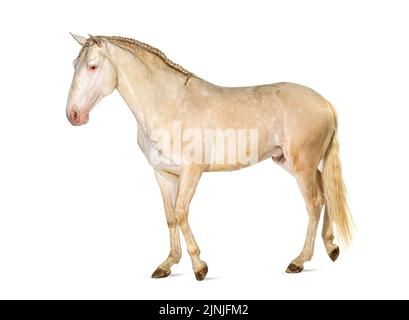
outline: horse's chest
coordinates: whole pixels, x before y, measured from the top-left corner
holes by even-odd
[[[177,175],[180,171],[180,165],[176,163],[172,160],[172,157],[168,154],[168,150],[164,150],[163,146],[154,141],[147,135],[143,131],[138,131],[138,144],[148,161],[151,166],[158,170],[163,170],[171,172]]]

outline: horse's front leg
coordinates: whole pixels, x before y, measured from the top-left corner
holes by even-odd
[[[200,281],[205,279],[208,271],[208,268],[206,263],[200,259],[200,249],[194,237],[188,222],[188,217],[189,205],[193,196],[203,171],[203,167],[199,165],[187,165],[182,168],[179,178],[177,200],[176,198],[175,213],[177,222],[184,236],[187,246],[188,251],[192,260],[192,264],[196,279]]]
[[[168,227],[169,227],[170,237],[170,253],[167,259],[156,269],[152,275],[152,278],[163,278],[169,276],[171,272],[171,267],[179,262],[181,258],[181,253],[179,233],[179,228],[177,224],[175,213],[175,207],[178,190],[178,176],[165,172],[155,170],[155,175],[159,185],[162,194]]]

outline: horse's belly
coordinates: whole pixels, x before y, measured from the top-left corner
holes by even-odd
[[[264,160],[272,157],[275,144],[273,142],[273,137],[267,140],[261,138],[261,142],[258,138],[253,141],[247,139],[247,144],[244,148],[238,139],[236,146],[229,151],[227,147],[223,151],[217,150],[217,148],[212,149],[211,159],[206,168],[206,171],[232,171],[241,169],[258,163]]]
[[[180,173],[182,166],[192,164],[202,165],[205,171],[232,171],[241,169],[250,166],[266,159],[272,157],[274,148],[277,143],[276,139],[279,135],[276,130],[268,129],[262,127],[255,130],[244,130],[216,131],[216,133],[199,135],[200,139],[189,141],[189,143],[184,141],[175,142],[176,138],[165,139],[165,143],[161,143],[155,142],[146,135],[142,131],[138,132],[138,143],[141,149],[151,166],[158,170],[170,172],[176,174]]]

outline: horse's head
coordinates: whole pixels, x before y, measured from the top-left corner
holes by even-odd
[[[103,98],[111,93],[117,87],[117,72],[109,58],[106,42],[102,38],[90,36],[88,39],[77,35],[73,35],[74,39],[82,46],[79,56],[74,61],[74,66],[75,70],[68,98],[66,113],[68,119],[72,125],[82,125],[87,123],[89,119],[89,113],[94,106]]]

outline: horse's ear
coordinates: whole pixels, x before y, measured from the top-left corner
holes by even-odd
[[[100,40],[99,38],[94,36],[90,34],[88,34],[90,38],[91,40],[92,38],[92,41],[100,47],[102,46],[101,38]]]
[[[79,35],[73,34],[70,32],[70,35],[82,46],[84,46],[87,40],[86,38]]]

